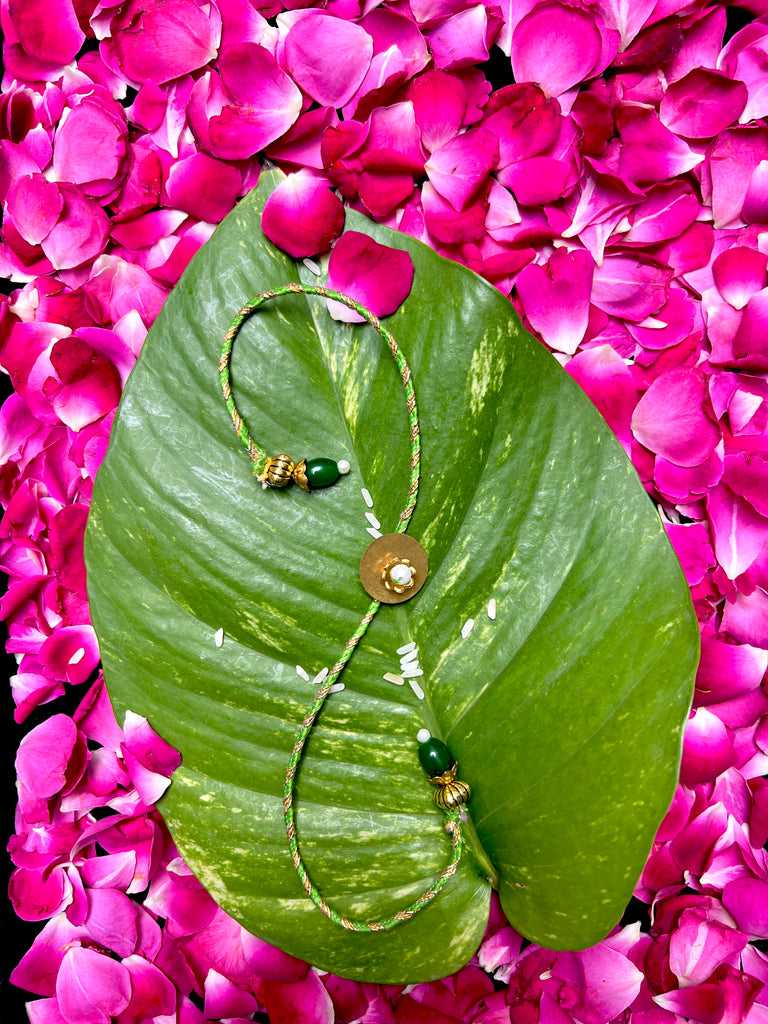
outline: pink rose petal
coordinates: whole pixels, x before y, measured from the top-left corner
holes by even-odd
[[[522,270],[517,279],[517,288],[524,311],[533,328],[540,333],[546,343],[558,351],[573,354],[582,340],[587,327],[594,263],[590,254],[583,250],[558,249],[551,255],[546,268],[531,263]]]
[[[378,316],[386,316],[396,311],[409,294],[413,280],[414,268],[410,255],[405,251],[380,245],[368,236],[355,231],[347,231],[340,238],[331,253],[328,270],[328,283],[330,287],[355,299]],[[348,322],[363,322],[363,318],[345,306],[334,302],[331,311],[334,318]]]
[[[737,309],[742,309],[756,292],[763,290],[768,284],[768,256],[752,248],[744,246],[733,246],[719,254],[712,264],[712,271],[716,287],[724,299]]]
[[[12,0],[9,6],[11,19],[18,35],[21,46],[30,55],[49,65],[58,66],[69,64],[75,57],[85,39],[72,2],[68,0]]]
[[[133,82],[162,84],[204,67],[217,54],[221,27],[217,9],[211,4],[203,2],[187,3],[183,0],[131,0],[111,22],[111,37],[122,69]]]
[[[696,68],[689,72],[686,76],[670,85],[660,105],[659,112],[662,123],[673,132],[684,137],[698,139],[714,137],[737,121],[747,102],[747,88],[742,81],[733,81],[725,75],[712,70]]]
[[[487,180],[490,172],[497,164],[499,157],[499,141],[493,133],[483,128],[476,128],[452,139],[434,151],[425,166],[426,173],[436,189],[458,211],[464,211],[475,199]]]
[[[326,180],[316,177],[306,170],[289,176],[277,186],[266,202],[262,216],[262,229],[269,240],[295,258],[310,257],[328,250],[343,230],[345,214],[341,201],[330,189]]]
[[[322,106],[339,108],[349,101],[361,84],[369,68],[373,54],[373,39],[361,26],[318,11],[311,11],[292,26],[285,39],[285,56],[286,68],[300,87]]]
[[[111,1018],[118,1015],[128,1006],[131,995],[130,973],[125,966],[94,950],[76,946],[68,950],[63,959],[56,983],[56,994],[62,1014],[69,1024],[111,1024]]]
[[[551,96],[558,96],[590,75],[599,59],[602,45],[598,24],[592,15],[578,9],[552,2],[546,2],[539,5],[520,19],[512,33],[511,58],[514,76],[517,82],[533,82],[539,84],[545,93]]]
[[[166,183],[166,188],[170,202],[176,208],[206,222],[219,223],[233,207],[242,187],[242,177],[240,172],[229,164],[216,160],[204,153],[196,153],[191,156],[174,164],[171,168]]]
[[[636,407],[632,420],[632,429],[635,436],[644,446],[678,466],[695,466],[704,462],[712,452],[720,439],[720,430],[704,410],[705,384],[703,376],[699,371],[675,368],[661,375],[651,385]]]

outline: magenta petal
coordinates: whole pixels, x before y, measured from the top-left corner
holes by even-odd
[[[43,251],[57,270],[79,267],[97,257],[105,248],[109,232],[110,222],[101,205],[83,195],[75,186],[62,184],[58,186],[64,199],[63,212],[58,222],[41,242]]]
[[[671,84],[661,102],[659,110],[662,123],[673,132],[684,137],[698,139],[714,137],[737,121],[747,102],[747,89],[743,82],[732,80],[722,73],[697,67],[678,81]]]
[[[242,177],[239,171],[230,165],[214,159],[203,153],[197,153],[174,164],[171,168],[166,183],[166,188],[170,202],[176,208],[206,222],[218,223],[231,211],[242,186]]]
[[[431,153],[457,135],[463,122],[467,103],[467,94],[465,86],[458,77],[442,71],[428,71],[412,80],[405,97],[412,102],[416,121],[424,147]]]
[[[746,645],[728,644],[717,638],[703,635],[701,639],[701,657],[696,680],[697,700],[701,703],[714,703],[742,695],[758,688],[768,667],[768,651],[762,650]]]
[[[766,287],[768,283],[768,256],[756,249],[736,245],[720,253],[712,263],[712,271],[715,283],[722,297],[736,309],[742,309],[749,301],[752,295]]]
[[[567,371],[578,383],[595,404],[627,451],[631,446],[630,425],[633,411],[637,402],[637,389],[628,366],[610,345],[606,344],[583,350],[566,364]]]
[[[556,97],[589,76],[600,56],[602,44],[598,24],[592,14],[560,3],[547,2],[539,5],[520,19],[512,34],[511,61],[516,82],[534,82],[539,84],[545,93]]]
[[[63,198],[56,184],[48,181],[41,175],[34,174],[22,177],[9,192],[7,201],[9,214],[15,227],[26,241],[33,245],[37,245],[46,237],[57,222],[62,211],[64,203]]]
[[[768,881],[745,877],[728,882],[723,889],[723,903],[736,921],[740,930],[753,938],[768,938]]]
[[[636,407],[632,422],[632,428],[636,438],[647,448],[671,462],[683,467],[699,465],[706,460],[720,440],[720,430],[704,410],[705,382],[701,372],[677,367],[665,372],[653,382]]]
[[[134,954],[123,959],[123,966],[129,971],[131,986],[131,999],[125,1015],[133,1020],[140,1021],[150,1020],[174,1014],[178,994],[175,986],[162,972],[159,968],[140,955]]]
[[[558,351],[573,354],[584,336],[588,324],[589,302],[594,264],[591,255],[585,250],[572,250],[558,249],[551,256],[546,268],[533,264],[526,266],[517,277],[517,289],[526,316],[534,329],[539,332],[546,343]]]
[[[69,64],[75,57],[85,39],[71,0],[12,0],[9,6],[11,19],[18,34],[20,43],[26,53],[49,65],[58,66]]]
[[[331,253],[328,270],[328,283],[330,287],[355,299],[378,316],[387,316],[394,312],[408,296],[413,281],[414,267],[410,255],[405,251],[380,245],[367,235],[349,230],[341,236]],[[361,322],[359,315],[344,307],[338,310],[339,303],[334,303],[333,317],[348,322]]]
[[[644,257],[629,255],[606,256],[601,265],[596,266],[591,302],[610,316],[619,317],[638,323],[659,310],[667,301],[672,270]]]
[[[669,966],[681,985],[689,986],[705,982],[719,966],[736,958],[747,943],[747,936],[723,923],[713,920],[700,908],[690,907],[683,911],[677,927],[670,937],[669,952]]]
[[[130,975],[128,969],[121,964],[94,950],[81,947],[69,949],[63,959],[56,983],[56,994],[62,1014],[69,1024],[111,1024],[111,1018],[118,1015],[128,1006],[131,995]]]
[[[220,39],[220,18],[214,5],[183,0],[132,0],[112,22],[112,38],[122,69],[133,82],[162,84],[201,68],[216,56]]]
[[[447,18],[425,33],[432,55],[435,68],[439,70],[451,70],[465,67],[486,61],[489,56],[489,46],[497,34],[500,25],[489,16],[494,8],[478,4],[466,8]]]
[[[684,1019],[702,1024],[719,1024],[723,1016],[725,1005],[725,995],[717,983],[710,983],[663,993],[653,996],[654,1002],[675,1016],[674,1020]]]
[[[205,996],[204,1012],[207,1020],[218,1020],[223,1018],[244,1017],[251,1016],[258,1007],[257,1001],[251,993],[244,991],[214,969],[210,969],[206,977],[204,986]]]
[[[454,206],[457,211],[463,211],[476,198],[499,159],[499,144],[495,134],[483,128],[477,128],[452,139],[433,152],[425,167],[426,172],[437,191]]]
[[[681,779],[686,785],[691,786],[712,780],[736,762],[736,755],[733,745],[731,733],[718,717],[706,708],[699,707],[692,714],[685,727],[681,768]]]
[[[707,513],[713,532],[715,552],[718,562],[729,578],[734,580],[748,569],[768,540],[768,519],[759,514],[752,505],[723,483],[708,492],[706,504]]]
[[[310,257],[326,251],[343,230],[345,215],[342,202],[330,189],[326,180],[316,177],[305,169],[289,176],[277,186],[267,200],[262,216],[262,229],[269,240],[295,258]]]
[[[603,943],[599,944],[576,953],[564,952],[558,953],[552,972],[553,977],[564,980],[565,985],[559,996],[561,1003],[567,999],[570,1015],[584,1024],[602,1024],[615,1018],[629,1008],[639,993],[644,976],[627,956]]]
[[[339,108],[349,101],[361,84],[369,68],[373,54],[373,41],[370,35],[358,25],[317,11],[310,11],[292,26],[285,39],[285,66],[297,84],[322,106]]]
[[[301,93],[289,76],[279,67],[271,53],[263,47],[253,43],[242,43],[223,49],[218,62],[219,74],[212,72],[203,75],[193,86],[187,110],[190,126],[203,149],[224,160],[238,160],[250,157],[282,136],[296,121],[301,111]]]
[[[331,998],[316,973],[309,971],[303,980],[291,983],[272,983],[264,987],[264,999],[269,1019],[276,1022],[283,1021],[306,1021],[315,1024],[332,1024],[336,1018]]]
[[[91,625],[61,627],[45,640],[40,649],[39,656],[45,672],[51,678],[66,680],[74,684],[84,682],[98,666],[100,656],[95,633]]]
[[[48,798],[59,792],[65,784],[67,767],[77,738],[77,728],[69,716],[62,714],[52,716],[25,735],[19,746],[16,761],[16,769],[20,782],[37,797]]]

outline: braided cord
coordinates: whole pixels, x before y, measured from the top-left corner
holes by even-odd
[[[341,914],[328,903],[311,880],[300,852],[294,804],[296,774],[314,724],[334,684],[339,678],[380,607],[380,602],[373,600],[352,635],[346,642],[341,655],[318,690],[299,730],[286,773],[283,794],[284,823],[293,866],[308,897],[328,919],[350,931],[363,932],[386,931],[409,919],[430,903],[456,872],[463,852],[463,841],[458,810],[443,809],[445,820],[444,827],[451,839],[452,858],[428,888],[409,905],[380,920],[351,919]],[[410,480],[404,508],[400,514],[395,532],[405,533],[417,502],[420,472],[420,437],[416,397],[409,366],[395,339],[374,314],[351,297],[322,286],[308,286],[291,283],[278,288],[262,292],[245,304],[234,317],[224,337],[218,367],[219,381],[226,406],[236,433],[251,461],[254,475],[262,474],[268,458],[267,453],[253,439],[235,404],[231,388],[230,363],[234,342],[243,323],[268,300],[288,294],[312,294],[337,301],[358,313],[385,341],[396,363],[405,395],[410,437]]]

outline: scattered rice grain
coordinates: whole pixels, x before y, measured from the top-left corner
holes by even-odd
[[[419,700],[424,700],[425,695],[424,692],[415,680],[409,679],[409,684],[412,690],[416,696]]]
[[[471,632],[475,623],[475,619],[469,618],[464,624],[461,630],[461,635],[462,639],[466,639]]]
[[[298,676],[306,681],[311,680],[309,675],[302,666],[297,664],[296,667],[296,672]]]
[[[365,488],[361,488],[361,493],[366,504],[369,508],[373,508],[373,501],[369,491]]]

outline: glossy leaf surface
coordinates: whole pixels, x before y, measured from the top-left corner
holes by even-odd
[[[394,362],[374,330],[336,323],[316,296],[281,297],[250,318],[240,333],[231,364],[235,396],[255,438],[275,453],[349,460],[352,473],[326,491],[262,491],[235,436],[219,391],[216,368],[221,340],[236,310],[255,293],[296,279],[315,284],[319,279],[269,244],[260,232],[260,211],[277,177],[264,173],[261,184],[222,223],[165,304],[129,381],[97,483],[87,536],[89,593],[110,692],[118,710],[142,714],[184,757],[161,807],[185,859],[224,908],[265,940],[330,971],[365,980],[405,982],[445,976],[468,960],[483,936],[493,877],[509,919],[524,935],[548,947],[577,948],[597,942],[620,918],[675,786],[680,744],[698,650],[698,635],[684,580],[654,510],[625,456],[592,405],[547,352],[522,329],[509,302],[479,277],[412,240],[348,212],[346,226],[411,253],[416,269],[412,295],[388,321],[413,371],[421,419],[423,464],[422,489],[409,533],[423,544],[431,561],[429,581],[413,601],[381,610],[313,731],[298,779],[297,813],[303,854],[313,879],[330,902],[349,915],[384,917],[425,889],[451,855],[417,752],[416,732],[424,726],[447,742],[472,790],[467,852],[457,876],[426,910],[388,934],[350,934],[327,921],[305,897],[292,868],[283,829],[281,799],[285,766],[315,688],[296,674],[297,663],[312,675],[334,663],[368,605],[357,572],[369,540],[361,487],[368,488],[384,532],[394,529],[407,492],[409,447],[403,394]],[[413,639],[418,645],[425,701],[382,678],[400,667],[396,649]],[[486,614],[491,597],[499,609],[494,622]]]

